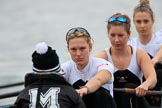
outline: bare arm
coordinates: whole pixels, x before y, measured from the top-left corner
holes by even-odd
[[[141,70],[143,73],[146,80],[139,86],[136,88],[136,94],[140,96],[141,96],[145,95],[147,90],[153,88],[156,84],[157,80],[156,77],[156,73],[154,68],[151,62],[151,60],[146,52],[138,49],[137,52],[137,56],[138,64],[141,68]]]
[[[86,85],[82,87],[82,88],[77,90],[77,91],[80,95],[81,96],[91,93],[92,93],[99,89],[102,85],[106,83],[110,80],[112,76],[110,72],[106,70],[102,70],[100,71],[86,83]]]

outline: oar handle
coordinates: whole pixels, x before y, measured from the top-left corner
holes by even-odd
[[[127,88],[114,88],[114,91],[120,92],[124,92],[129,94],[133,94],[137,91],[135,89]],[[147,95],[153,95],[162,96],[162,91],[148,90],[146,94]]]

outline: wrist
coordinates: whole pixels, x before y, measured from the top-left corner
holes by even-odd
[[[90,90],[88,86],[86,85],[79,87],[82,88],[86,88],[87,90],[87,94],[91,93],[90,92]]]

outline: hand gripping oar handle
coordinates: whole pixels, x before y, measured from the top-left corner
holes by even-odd
[[[122,92],[130,94],[134,94],[136,90],[135,89],[127,88],[114,88],[114,91],[118,92]],[[148,90],[146,94],[147,95],[154,95],[161,96],[162,98],[162,91]]]

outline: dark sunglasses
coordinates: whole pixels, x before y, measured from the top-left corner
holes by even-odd
[[[66,37],[66,41],[68,39],[68,35],[69,36],[75,33],[75,32],[86,33],[89,38],[91,38],[90,35],[87,30],[81,27],[76,27],[78,28],[72,28],[67,32]]]
[[[117,21],[123,23],[127,23],[127,19],[124,17],[112,17],[108,20],[108,24],[109,23]]]

